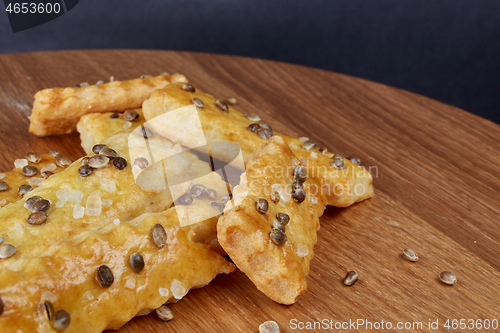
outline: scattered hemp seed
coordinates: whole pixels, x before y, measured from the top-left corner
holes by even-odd
[[[58,310],[54,317],[54,328],[58,331],[62,331],[68,328],[70,324],[71,320],[70,314],[67,312],[63,310]]]
[[[266,321],[259,326],[259,333],[280,333],[280,330],[278,324],[274,321]]]
[[[114,281],[114,277],[112,272],[110,268],[109,267],[105,265],[101,265],[98,269],[97,271],[96,278],[99,284],[104,288],[108,288],[112,285]]]
[[[195,87],[190,84],[186,83],[184,84],[183,84],[181,88],[182,88],[182,90],[193,93],[196,91]]]
[[[41,225],[47,222],[47,216],[45,212],[43,211],[38,211],[31,214],[28,219],[27,222],[32,225]]]
[[[92,174],[93,170],[93,168],[87,165],[86,165],[79,167],[79,172],[80,176],[85,177],[86,177]]]
[[[162,305],[160,308],[156,309],[157,316],[162,320],[165,321],[169,321],[173,319],[174,317],[172,312],[166,305]]]
[[[455,274],[449,271],[444,271],[439,274],[439,280],[443,283],[449,285],[453,285],[458,282]]]
[[[136,158],[134,162],[134,165],[138,166],[140,169],[144,169],[148,167],[149,163],[147,159],[144,157],[138,157],[140,158]]]
[[[272,131],[273,130],[270,130],[261,126],[261,127],[256,130],[258,136],[263,139],[267,139],[266,140],[270,138],[274,135]]]
[[[106,145],[102,144],[97,144],[93,146],[92,150],[95,154],[99,154],[99,153],[102,149],[107,147]]]
[[[234,97],[228,97],[226,100],[228,104],[235,105],[237,104],[237,99]]]
[[[358,280],[358,273],[355,271],[351,271],[346,274],[343,284],[347,286],[351,286],[355,284]]]
[[[144,268],[145,265],[143,256],[140,253],[136,252],[132,254],[131,255],[129,261],[132,268],[136,273],[140,273]]]
[[[219,109],[220,110],[224,112],[228,112],[229,108],[227,104],[223,101],[219,99],[217,99],[215,103],[215,104]]]
[[[123,115],[124,119],[128,121],[132,121],[136,120],[139,116],[137,112],[134,110],[128,110],[123,113]]]
[[[62,156],[58,156],[56,160],[56,164],[60,167],[62,167],[66,168],[70,166],[72,162],[71,161],[69,158]]]
[[[261,128],[260,124],[256,123],[253,123],[248,126],[248,130],[252,131],[250,132],[255,132],[259,129]]]
[[[303,183],[306,181],[307,177],[307,171],[304,166],[300,165],[299,165],[295,167],[294,171],[294,175],[295,179],[301,183]]]
[[[109,158],[113,158],[117,157],[117,155],[116,151],[108,147],[105,147],[99,151],[99,155],[103,155],[108,157]]]
[[[286,233],[284,231],[274,228],[272,228],[270,233],[270,237],[273,242],[277,245],[282,245],[286,243],[287,239]]]
[[[409,261],[414,262],[418,261],[419,258],[416,252],[409,248],[407,248],[403,250],[403,255],[405,259]]]
[[[8,258],[12,256],[17,252],[17,248],[14,246],[10,244],[4,244],[0,245],[0,259],[4,259]]]
[[[31,165],[27,165],[23,167],[22,172],[25,177],[32,177],[38,174],[38,169],[35,167]]]
[[[152,229],[151,233],[153,242],[156,246],[160,248],[167,244],[167,236],[166,232],[164,228],[161,224],[156,224]]]
[[[42,159],[40,155],[31,152],[27,154],[26,157],[27,160],[32,163],[37,163],[41,162]]]
[[[256,115],[258,114],[251,113],[247,113],[246,115],[245,113],[245,117],[250,120],[256,122],[260,121],[261,120],[260,116]]]
[[[124,158],[120,157],[116,157],[113,161],[113,165],[119,170],[122,170],[127,167],[127,162]]]
[[[337,169],[343,169],[345,167],[345,163],[343,159],[334,159],[331,163],[331,165]]]
[[[269,206],[268,201],[262,198],[259,198],[256,203],[256,208],[260,213],[265,214],[268,212]]]
[[[204,109],[205,105],[204,103],[201,99],[197,98],[193,98],[192,100],[193,104],[197,107],[198,110],[200,110]]]
[[[0,192],[3,192],[9,189],[9,185],[6,182],[0,181]]]
[[[351,162],[357,165],[361,165],[361,162],[359,158],[354,156],[352,156],[348,158]]]

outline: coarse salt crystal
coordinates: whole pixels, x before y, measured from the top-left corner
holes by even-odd
[[[5,174],[4,173],[0,173],[0,180],[4,178],[5,178]]]
[[[89,86],[89,83],[87,82],[82,82],[80,85],[80,87],[85,87]]]
[[[186,290],[182,285],[182,283],[178,280],[174,279],[171,286],[171,290],[173,295],[176,299],[180,299],[186,294]]]
[[[297,249],[297,255],[302,258],[303,257],[307,256],[309,254],[307,245],[303,244],[300,244]]]
[[[313,204],[317,204],[318,202],[318,201],[317,197],[311,194],[310,195],[311,199],[311,203]]]
[[[169,295],[169,290],[166,288],[159,288],[159,292],[161,296],[166,297],[170,296]]]
[[[88,299],[89,300],[93,300],[94,298],[94,296],[93,296],[91,291],[88,291],[82,296]]]
[[[132,125],[133,124],[129,121],[127,121],[123,126],[124,129],[127,129],[131,127]]]
[[[317,154],[315,152],[311,152],[311,154],[310,154],[312,158],[317,158]]]
[[[53,171],[58,167],[54,164],[52,163],[45,166],[46,167],[41,168],[40,172],[42,173],[48,171],[52,172]]]
[[[83,194],[81,191],[73,189],[69,189],[69,190],[64,189],[56,192],[57,199],[68,202],[81,203],[83,198]]]
[[[306,137],[302,137],[298,139],[302,142],[305,142],[309,140],[310,139]]]
[[[302,158],[301,160],[300,158],[300,161],[303,166],[307,166],[307,159],[306,158]]]
[[[60,208],[64,206],[67,202],[68,201],[62,200],[58,200],[58,201],[55,206],[56,208]]]
[[[33,186],[40,186],[42,183],[44,179],[45,178],[39,177],[34,177],[29,179],[28,178],[28,183]]]
[[[79,219],[83,217],[84,216],[85,208],[81,205],[77,203],[76,203],[74,207],[73,214],[73,218],[75,219]]]
[[[97,216],[101,215],[102,210],[101,203],[101,198],[99,194],[99,191],[94,191],[88,196],[86,204],[86,215],[89,216]]]
[[[126,281],[125,286],[126,288],[130,289],[134,289],[136,285],[136,280],[134,278],[130,278]]]
[[[110,77],[109,81],[112,82],[115,80],[114,77],[115,76],[110,76]]]
[[[132,171],[135,176],[136,174],[141,172],[142,169],[137,165],[135,165],[132,167]]]
[[[298,147],[294,142],[290,144],[290,148],[297,149]]]
[[[120,219],[116,219],[112,222],[116,225],[119,225],[121,223]]]
[[[105,191],[112,193],[116,191],[116,183],[113,179],[109,179],[103,178],[101,181],[101,185],[102,185]]]
[[[27,159],[16,159],[14,162],[15,168],[22,168],[28,165],[28,163]]]
[[[105,206],[109,206],[113,204],[111,203],[114,202],[110,199],[104,199],[101,201],[101,205]]]

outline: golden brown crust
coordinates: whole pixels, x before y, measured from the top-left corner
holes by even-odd
[[[54,174],[62,171],[65,169],[56,165],[56,158],[48,154],[40,155],[42,159],[39,163],[33,163],[29,162],[29,165],[35,166],[39,170],[38,174],[33,177],[27,177],[23,175],[22,168],[17,168],[5,173],[0,173],[0,181],[5,182],[9,185],[9,189],[0,193],[0,208],[17,201],[23,198],[19,194],[19,187],[24,184],[31,185],[34,190],[38,187],[37,182],[43,178],[41,174],[42,169],[50,165],[50,169],[55,167],[52,171]],[[28,192],[27,196],[30,196]]]
[[[0,297],[6,310],[0,317],[0,332],[55,332],[51,325],[36,310],[43,300],[51,301],[55,309],[69,311],[72,324],[64,332],[100,332],[105,329],[117,329],[139,313],[147,313],[168,301],[177,301],[173,296],[173,284],[176,279],[186,291],[206,285],[218,274],[232,272],[235,268],[222,257],[225,253],[217,242],[216,224],[221,212],[211,205],[212,200],[205,196],[195,198],[190,206],[176,206],[166,210],[178,196],[188,189],[188,182],[182,191],[172,198],[171,194],[161,190],[147,190],[137,186],[131,167],[131,156],[140,150],[142,136],[136,136],[141,119],[126,129],[116,132],[109,114],[84,116],[89,118],[81,128],[86,136],[85,131],[95,131],[94,138],[104,138],[97,143],[105,143],[129,162],[125,170],[117,170],[113,166],[98,170],[85,179],[77,175],[80,160],[46,182],[32,194],[52,200],[53,204],[49,212],[49,219],[44,225],[32,226],[25,223],[29,212],[22,206],[23,200],[0,211],[0,235],[6,235],[5,243],[15,245],[18,252],[9,258],[0,259]],[[181,159],[172,160],[181,164],[169,166],[187,179],[216,190],[221,197],[226,189],[226,185],[217,173],[213,173],[209,165],[187,151],[180,152],[179,145],[157,136],[149,141],[152,155],[181,154]],[[71,216],[76,203],[68,203],[58,208],[57,190],[79,189],[83,196],[82,206],[89,194],[97,190],[103,200],[113,200],[109,206],[103,206],[100,216],[86,216],[76,219]],[[112,270],[114,277],[113,285],[107,289],[100,288],[95,279],[97,267],[104,264]],[[155,224],[161,224],[167,231],[167,244],[160,249],[152,243],[151,230]],[[147,265],[140,274],[133,272],[128,261],[132,252],[141,252]],[[103,190],[103,181],[114,180],[116,191]],[[159,288],[168,289],[169,296],[161,296]]]
[[[40,136],[56,135],[74,133],[76,129],[76,125],[81,116],[89,113],[118,112],[140,107],[143,101],[147,99],[155,89],[163,88],[174,82],[188,82],[183,75],[173,75],[171,76],[163,76],[140,78],[124,81],[115,81],[99,85],[91,85],[80,88],[73,87],[44,89],[36,93],[32,113],[29,118],[31,123],[29,129],[31,133]]]
[[[292,304],[307,288],[306,277],[309,271],[309,263],[313,256],[313,247],[316,242],[316,232],[319,228],[319,217],[324,211],[326,200],[324,196],[319,193],[317,184],[311,179],[307,179],[304,184],[306,195],[305,201],[299,203],[289,196],[293,179],[293,171],[299,162],[281,137],[273,136],[268,143],[258,150],[254,158],[247,165],[246,173],[242,175],[242,183],[234,189],[234,208],[227,210],[218,222],[218,237],[221,244],[238,268],[252,280],[258,289],[277,302],[284,304]],[[270,233],[277,213],[286,213],[291,220],[286,226],[287,241],[284,245],[278,246],[271,240]],[[256,203],[259,198],[266,199],[270,208],[264,215],[256,210]],[[281,200],[275,204],[272,200],[271,195],[277,187],[281,191]],[[226,209],[230,208],[229,202]]]
[[[180,84],[173,84],[163,89],[155,91],[143,105],[143,111],[146,119],[154,126],[153,118],[170,113],[168,121],[183,124],[189,123],[194,118],[188,116],[195,108],[192,101],[194,97],[201,99],[205,105],[204,109],[197,112],[207,142],[232,142],[240,146],[244,159],[247,164],[259,147],[266,143],[266,139],[261,138],[255,133],[248,130],[248,126],[255,122],[250,120],[231,106],[228,107],[228,112],[221,111],[216,105],[216,98],[197,89],[195,94],[182,90]],[[372,176],[366,169],[355,164],[344,158],[345,168],[337,169],[331,165],[333,159],[319,152],[317,148],[307,150],[302,147],[302,143],[299,139],[283,136],[290,146],[290,148],[299,159],[306,158],[308,173],[321,187],[328,199],[328,204],[340,207],[345,207],[373,196]],[[194,149],[199,146],[199,141],[192,136],[186,135],[186,126],[168,126],[158,121],[158,127],[154,129],[168,139]],[[234,151],[217,151],[217,158],[228,163],[234,158]],[[171,112],[187,106],[191,106],[179,112]],[[190,128],[195,128],[196,124],[192,123]]]
[[[56,332],[45,318],[43,312],[38,316],[37,308],[41,302],[47,300],[51,302],[55,310],[66,310],[71,316],[71,324],[64,332],[80,332],[97,333],[107,329],[117,329],[140,312],[147,312],[159,307],[166,302],[174,302],[190,290],[207,285],[217,274],[230,273],[235,267],[204,244],[193,242],[192,226],[180,227],[174,207],[162,213],[146,214],[117,226],[112,223],[100,229],[86,232],[59,243],[49,252],[37,257],[20,261],[15,268],[0,270],[0,293],[4,306],[4,312],[0,317],[0,331],[4,333],[17,332]],[[101,265],[106,265],[111,269],[114,279],[111,287],[104,289],[96,282],[96,270]],[[167,236],[167,244],[159,249],[151,240],[151,230],[155,224],[161,224],[165,229]],[[143,272],[136,273],[132,270],[129,261],[130,255],[137,251],[143,256],[145,264]],[[180,283],[185,290],[178,295],[175,291],[175,283]],[[167,296],[161,295],[159,289],[164,288],[163,293],[168,292]]]

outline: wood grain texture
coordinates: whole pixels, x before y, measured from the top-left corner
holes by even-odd
[[[94,83],[113,75],[120,80],[133,78],[143,74],[156,75],[165,71],[183,73],[197,87],[220,98],[237,97],[239,111],[256,113],[283,134],[307,136],[333,151],[347,156],[352,154],[361,158],[363,166],[371,167],[376,194],[374,198],[346,209],[327,208],[322,220],[308,281],[310,290],[293,306],[278,305],[261,294],[242,273],[220,276],[207,287],[191,292],[180,302],[171,306],[176,319],[167,323],[161,322],[154,314],[132,320],[118,332],[257,332],[259,324],[267,320],[276,320],[284,332],[291,332],[290,320],[307,321],[327,319],[335,322],[362,319],[374,322],[389,321],[395,326],[397,322],[423,322],[423,330],[403,329],[398,331],[428,331],[428,321],[440,319],[440,332],[446,319],[500,319],[500,156],[500,126],[461,110],[415,94],[364,80],[316,69],[269,61],[228,56],[180,52],[115,50],[111,51],[71,51],[0,55],[0,146],[3,157],[0,161],[0,170],[11,170],[14,160],[30,151],[41,153],[56,149],[74,159],[83,155],[78,136],[38,138],[28,133],[28,123],[34,92],[47,87],[70,86],[82,82]],[[455,272],[459,282],[453,288],[442,284],[436,278],[443,269]],[[357,270],[361,278],[354,287],[344,287],[341,280],[349,270]],[[414,264],[404,260],[400,254],[405,247],[412,247],[421,259]]]

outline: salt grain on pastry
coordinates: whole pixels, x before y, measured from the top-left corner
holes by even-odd
[[[73,215],[72,215],[74,219],[79,219],[83,217],[85,212],[85,208],[81,205],[77,203],[76,203],[73,210]]]
[[[16,168],[21,168],[21,169],[28,165],[28,160],[26,159],[16,159],[14,162],[15,169]]]
[[[307,245],[303,244],[299,244],[297,248],[297,255],[302,258],[303,257],[307,256],[309,254]]]
[[[163,297],[168,297],[169,295],[169,289],[165,288],[159,288],[159,294]]]
[[[175,299],[180,299],[185,296],[186,292],[186,290],[182,285],[182,284],[179,280],[175,279],[174,279],[171,285],[171,288],[170,288]]]
[[[94,191],[88,196],[86,204],[86,215],[89,216],[97,216],[101,215],[102,210],[101,203],[101,198],[99,194],[99,191]]]

